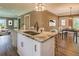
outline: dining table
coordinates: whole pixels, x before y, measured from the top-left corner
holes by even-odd
[[[68,31],[69,32],[73,32],[74,33],[73,37],[73,41],[74,40],[76,36],[76,44],[77,42],[77,38],[79,30],[74,29],[70,28],[72,29],[68,28],[64,28],[66,29],[62,29],[62,40],[64,35],[63,35],[64,33],[67,38]]]

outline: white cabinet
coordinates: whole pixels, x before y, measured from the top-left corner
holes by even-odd
[[[24,44],[23,49],[23,55],[26,56],[32,56],[33,55],[32,52],[33,47],[32,46],[32,39],[28,37],[25,37],[24,35],[23,44]]]
[[[33,55],[36,56],[54,56],[55,52],[55,39],[53,38],[50,39],[44,42],[40,42],[33,40],[33,44],[34,48],[33,47],[34,51],[33,49]]]
[[[56,39],[52,38],[44,42],[35,41],[35,40],[22,34],[18,33],[17,38],[17,50],[19,55],[24,56],[53,56],[55,54],[54,51],[55,46],[53,45],[55,45],[55,41],[54,40]]]
[[[40,55],[41,46],[40,48],[41,43],[37,41],[33,40],[33,51],[32,49],[33,53],[33,56],[40,56],[41,54]]]
[[[21,55],[25,56],[29,56],[33,55],[32,52],[33,47],[31,46],[33,46],[32,43],[32,39],[23,35],[19,33],[18,32],[17,39],[17,50],[20,56]]]
[[[23,40],[22,35],[18,33],[17,38],[17,51],[19,55],[23,55],[23,51],[22,53],[23,49]]]

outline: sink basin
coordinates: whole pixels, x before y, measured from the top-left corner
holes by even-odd
[[[31,35],[35,35],[40,34],[40,33],[32,31],[25,31],[24,33],[30,34]]]

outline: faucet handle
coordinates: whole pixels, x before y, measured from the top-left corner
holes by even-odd
[[[44,30],[44,28],[39,28],[39,32],[43,32]]]

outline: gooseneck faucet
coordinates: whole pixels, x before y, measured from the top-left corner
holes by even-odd
[[[38,23],[37,21],[34,25],[34,30],[35,28],[38,33],[39,27]]]

